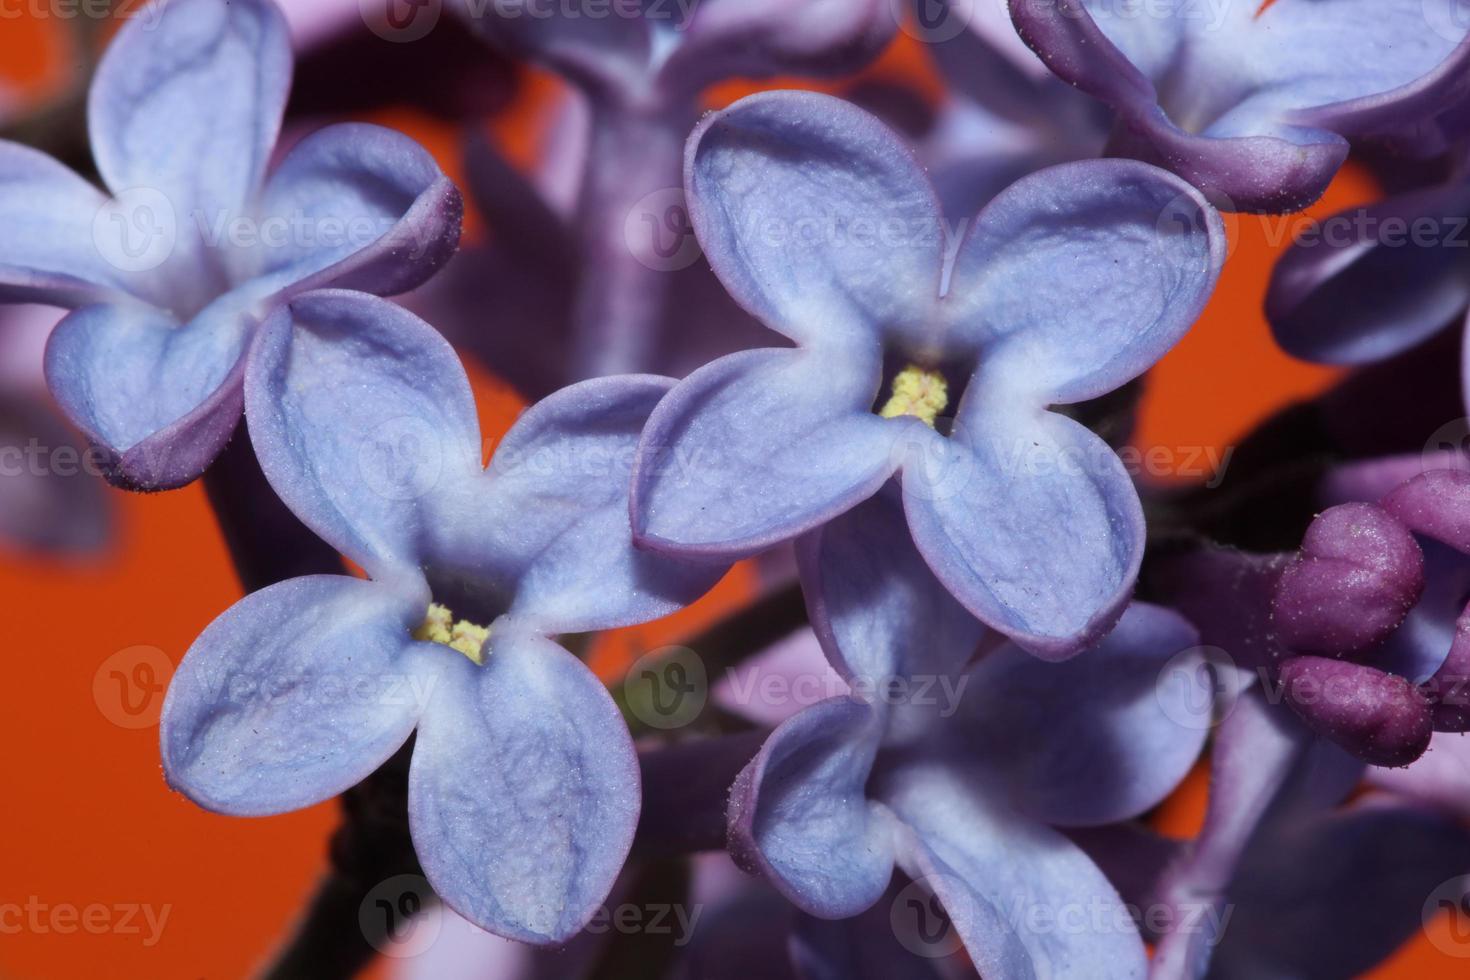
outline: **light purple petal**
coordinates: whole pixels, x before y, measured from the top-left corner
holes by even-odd
[[[1358,364],[1380,360],[1404,351],[1444,328],[1470,304],[1470,271],[1464,229],[1457,236],[1455,225],[1470,216],[1470,183],[1458,182],[1448,186],[1417,191],[1337,214],[1310,228],[1310,237],[1301,235],[1274,268],[1265,306],[1277,341],[1291,355],[1323,363]]]
[[[734,297],[764,324],[800,343],[833,348],[873,350],[883,329],[918,331],[933,321],[931,310],[938,295],[944,239],[938,202],[922,170],[900,138],[863,110],[840,99],[808,92],[781,91],[753,95],[704,118],[690,137],[685,162],[685,182],[691,222],[712,267]]]
[[[1076,422],[1046,411],[1026,413],[988,404],[983,412],[972,407],[965,424],[948,440],[938,440],[923,463],[909,462],[903,470],[904,503],[914,540],[937,577],[978,618],[1044,659],[1066,659],[1104,634],[1122,613],[1130,597],[1143,552],[1145,523],[1137,494],[1123,464],[1103,440]]]
[[[731,788],[729,808],[729,845],[738,862],[765,875],[784,895],[805,912],[824,918],[844,918],[868,908],[881,896],[891,877],[893,858],[890,824],[885,815],[865,798],[864,788],[881,736],[881,714],[855,698],[836,698],[816,704],[780,725]]]
[[[465,500],[466,509],[477,510],[445,529],[456,540],[441,542],[436,550],[459,555],[475,553],[474,565],[514,563],[519,585],[511,610],[518,620],[552,633],[612,628],[661,618],[700,597],[727,571],[727,564],[685,561],[635,549],[630,525],[628,491],[641,433],[650,413],[674,383],[669,379],[645,375],[595,379],[561,390],[526,411],[501,441],[489,465],[489,488]],[[493,544],[495,554],[485,553],[476,537]]]
[[[586,666],[552,642],[503,619],[494,624],[483,668],[449,650],[451,661],[420,726],[410,772],[409,803],[412,837],[427,878],[449,907],[478,926],[508,938],[536,944],[562,943],[577,935],[609,894],[631,846],[640,804],[637,759],[628,732],[611,697]]]
[[[775,727],[804,709],[830,697],[849,693],[849,686],[831,667],[815,634],[805,627],[728,670],[712,689],[711,700],[727,711],[761,726]]]
[[[210,625],[188,651],[173,678],[162,713],[160,735],[164,768],[170,785],[207,809],[235,815],[264,815],[296,810],[339,794],[369,775],[406,741],[437,682],[433,666],[411,640],[411,631],[421,622],[429,600],[426,587],[401,591],[380,584],[339,576],[313,576],[289,580],[247,596]]]
[[[965,399],[1023,400],[1048,404],[1082,401],[1108,393],[1148,369],[1179,340],[1200,315],[1213,290],[1225,256],[1225,234],[1220,217],[1190,185],[1160,169],[1129,161],[1088,161],[1054,167],[1025,178],[1001,193],[982,211],[958,251],[945,300],[946,320],[980,346],[979,367]]]
[[[360,289],[380,295],[392,295],[417,287],[447,261],[458,245],[463,205],[458,191],[424,149],[403,134],[376,126],[351,123],[331,126],[311,134],[295,146],[272,175],[255,210],[261,240],[250,259],[250,272],[293,292],[330,286]]]
[[[267,477],[285,502],[315,533],[373,573],[418,564],[427,538],[439,520],[438,501],[480,477],[480,441],[473,397],[462,367],[450,346],[429,326],[394,304],[362,293],[323,291],[305,294],[277,312],[260,331],[246,370],[245,397],[252,441]]]
[[[234,296],[226,296],[182,326],[166,313],[141,305],[95,305],[78,310],[60,321],[47,343],[45,370],[50,389],[67,416],[107,455],[104,464],[110,481],[130,489],[161,490],[182,486],[200,475],[236,430],[242,406],[243,355],[255,323]]]
[[[107,262],[95,236],[97,222],[104,213],[106,198],[97,189],[46,155],[19,144],[0,141],[0,219],[6,230],[0,241],[0,298],[7,302],[38,302],[72,307],[117,298],[125,291],[120,270]]]
[[[1146,969],[1145,947],[1116,890],[1080,848],[1055,831],[995,804],[940,771],[912,771],[882,794],[906,828],[897,833],[900,861],[905,871],[938,897],[981,976],[1024,980],[1088,980],[1101,976],[1142,980]]]
[[[292,61],[288,28],[278,8],[269,0],[172,0],[153,17],[130,17],[108,48],[92,84],[88,112],[92,148],[101,175],[115,194],[141,187],[160,193],[172,206],[181,225],[237,217],[258,189],[276,139],[290,84]]]
[[[1383,508],[1415,532],[1443,543],[1466,554],[1470,554],[1470,471],[1443,469],[1422,473],[1386,495],[1381,502]]]
[[[812,624],[831,663],[847,678],[860,677],[870,683],[886,683],[890,678],[939,673],[957,676],[977,649],[985,632],[981,624],[942,587],[914,547],[897,494],[883,491],[801,540],[797,546],[803,585]]]
[[[968,723],[961,745],[980,756],[1000,775],[1012,805],[1038,821],[1058,826],[1096,826],[1131,818],[1158,804],[1188,774],[1204,746],[1210,719],[1198,706],[1208,703],[1212,689],[1198,671],[1165,669],[1199,661],[1197,632],[1175,612],[1138,602],[1130,607],[1116,628],[1094,648],[1063,664],[1047,664],[1011,646],[987,654],[976,667],[961,708]]]
[[[762,350],[729,355],[710,364],[679,384],[652,414],[638,450],[632,493],[633,529],[642,544],[664,550],[726,558],[750,555],[815,527],[874,493],[899,464],[892,447],[896,427],[868,411],[876,394],[879,366],[875,359],[858,365],[810,351]]]

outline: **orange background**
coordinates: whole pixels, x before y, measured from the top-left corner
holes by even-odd
[[[233,819],[208,814],[168,791],[162,779],[154,727],[120,727],[119,705],[103,664],[120,651],[149,646],[175,664],[201,629],[241,595],[201,487],[153,496],[116,494],[119,530],[112,548],[94,560],[70,563],[0,554],[0,590],[10,631],[0,709],[5,807],[0,845],[0,903],[43,902],[46,906],[143,903],[170,910],[158,944],[145,947],[142,935],[36,932],[0,936],[0,977],[117,976],[236,977],[259,965],[291,922],[324,866],[324,844],[336,821],[333,804],[271,819]],[[1222,448],[1275,408],[1327,385],[1333,374],[1290,361],[1274,347],[1260,312],[1267,276],[1283,236],[1279,226],[1244,217],[1231,228],[1234,251],[1213,303],[1197,328],[1156,370],[1146,399],[1139,440],[1141,446]],[[0,20],[0,81],[34,99],[64,86],[69,68],[55,21]],[[1457,967],[1420,936],[1374,978],[1450,976]],[[393,110],[375,118],[409,130],[434,150],[452,176],[459,171],[453,130]],[[472,367],[487,437],[504,431],[518,407],[509,393]],[[1201,812],[1205,782],[1202,773],[1179,793],[1163,817],[1167,828],[1186,834]],[[899,43],[873,71],[915,77],[934,88],[916,45]],[[528,156],[531,109],[523,106],[498,123],[495,130],[515,158]],[[1326,213],[1373,196],[1368,179],[1348,172],[1314,211]],[[744,582],[739,572],[716,595],[680,618],[687,623],[706,619],[742,593]],[[604,666],[658,644],[636,632],[604,646]],[[133,691],[157,714],[162,689]],[[550,86],[543,80],[532,87],[533,100],[543,102]],[[720,103],[740,92],[734,88],[714,94]]]

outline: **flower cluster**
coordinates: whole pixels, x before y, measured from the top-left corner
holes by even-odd
[[[250,592],[202,631],[173,674],[159,728],[167,783],[207,810],[252,817],[368,795],[404,819],[367,820],[350,804],[344,837],[381,856],[399,848],[465,930],[466,958],[486,931],[531,947],[565,947],[562,976],[619,953],[617,913],[695,851],[725,852],[758,880],[696,887],[716,909],[642,975],[690,977],[728,957],[759,975],[1052,977],[1349,976],[1374,965],[1411,933],[1437,885],[1470,867],[1470,609],[1470,463],[1462,441],[1439,455],[1364,459],[1332,434],[1337,393],[1266,425],[1209,487],[1183,493],[1136,481],[1123,459],[1143,377],[1189,333],[1213,297],[1231,246],[1222,212],[1290,213],[1316,201],[1353,151],[1396,190],[1347,236],[1301,239],[1281,257],[1265,308],[1286,351],[1337,364],[1389,360],[1432,337],[1470,304],[1470,185],[1470,28],[1451,0],[1223,0],[1210,4],[1064,0],[908,6],[879,0],[706,0],[697,4],[457,2],[430,5],[448,26],[324,17],[314,31],[367,30],[438,55],[393,61],[412,100],[456,121],[496,100],[462,91],[527,61],[566,84],[537,173],[523,173],[477,131],[466,142],[466,190],[490,231],[460,251],[462,195],[428,150],[391,128],[290,115],[293,35],[277,0],[166,0],[156,17],[126,22],[98,64],[86,110],[95,182],[32,147],[0,141],[0,302],[65,309],[45,343],[44,380],[103,478],[124,490],[169,491],[203,477]],[[682,652],[650,654],[619,688],[593,669],[593,634],[661,620],[693,603],[749,558],[754,595]],[[900,37],[922,38],[938,66],[938,100],[857,74]],[[1163,836],[1149,818],[1201,766],[1212,772],[1204,829],[1187,841]],[[488,441],[462,354],[478,359],[530,403]],[[772,707],[748,700],[785,671],[829,696]],[[731,81],[816,78],[841,94],[771,87],[731,99]],[[67,491],[66,512],[100,513],[86,482]],[[1384,422],[1400,454],[1434,435]],[[735,950],[753,920],[781,940]],[[345,104],[317,78],[304,104]],[[710,665],[754,673],[711,688]],[[1387,397],[1419,398],[1399,371]],[[530,952],[503,975],[538,970]]]

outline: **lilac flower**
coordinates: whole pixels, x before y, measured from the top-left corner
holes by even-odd
[[[544,64],[576,85],[591,106],[588,157],[576,217],[577,291],[571,313],[571,368],[574,378],[651,369],[662,345],[679,342],[679,334],[695,330],[675,288],[680,276],[671,274],[695,264],[680,195],[681,148],[700,111],[699,98],[710,85],[732,78],[761,78],[780,74],[839,75],[862,66],[881,51],[895,32],[896,22],[886,0],[714,0],[691,5],[616,4],[598,18],[561,6],[551,10],[523,0],[497,0],[492,5],[461,0],[452,6],[490,40],[510,53]],[[690,274],[688,285],[698,287],[698,277]]]
[[[1157,946],[1149,977],[1155,980],[1196,980],[1203,977],[1357,977],[1376,965],[1421,928],[1424,902],[1447,876],[1470,865],[1470,835],[1453,821],[1400,797],[1376,796],[1342,806],[1362,772],[1362,765],[1314,734],[1288,713],[1275,710],[1255,689],[1243,694],[1220,724],[1214,742],[1210,796],[1204,828],[1195,840],[1176,843],[1129,824],[1081,834],[1079,839],[1121,889],[1124,898],[1144,910],[1143,920]]]
[[[1053,828],[1109,824],[1154,806],[1187,774],[1203,744],[1206,725],[1191,724],[1189,701],[1204,690],[1156,686],[1165,662],[1191,662],[1195,633],[1180,617],[1158,607],[1134,605],[1095,651],[1061,665],[1044,663],[1007,644],[991,650],[965,670],[985,631],[943,590],[914,587],[926,567],[907,537],[897,496],[885,492],[803,541],[804,560],[819,571],[820,590],[808,595],[814,624],[830,659],[854,688],[878,695],[835,697],[804,710],[778,727],[730,792],[731,853],[764,875],[805,913],[828,920],[853,916],[872,906],[888,888],[895,864],[938,896],[982,976],[1143,976],[1145,951],[1113,888],[1083,852]],[[1038,906],[1055,914],[1054,925],[1081,909],[1102,910],[1103,919],[1048,930],[1027,917]],[[922,692],[943,689],[936,681],[951,681],[963,694],[954,701]]]
[[[1413,347],[1464,315],[1470,297],[1470,174],[1462,173],[1445,183],[1396,195],[1372,205],[1340,212],[1305,230],[1275,266],[1265,308],[1279,344],[1294,356],[1325,363],[1360,364],[1385,359]]]
[[[685,173],[694,228],[719,277],[743,306],[800,347],[746,351],[721,358],[684,380],[651,417],[633,489],[634,528],[641,545],[679,555],[746,556],[810,530],[850,509],[898,473],[913,539],[941,582],[981,620],[1043,656],[1067,657],[1107,630],[1127,603],[1143,545],[1143,520],[1135,490],[1114,453],[1094,433],[1046,408],[1109,393],[1153,364],[1192,324],[1213,288],[1225,248],[1218,216],[1188,184],[1147,165],[1125,161],[1077,163],[1032,175],[999,195],[968,228],[946,229],[931,187],[904,146],[871,116],[839,100],[809,93],[781,92],[755,95],[705,119],[690,139]]]
[[[1349,137],[1396,137],[1424,154],[1440,152],[1463,130],[1463,120],[1451,118],[1465,100],[1461,81],[1470,53],[1466,24],[1455,8],[1458,0],[1225,0],[1218,4],[1176,3],[1142,5],[1124,0],[1011,0],[1011,14],[1021,34],[1055,73],[1110,105],[1118,115],[1114,149],[1168,167],[1232,210],[1286,212],[1300,209],[1319,197],[1347,155]]]
[[[207,628],[181,662],[165,703],[160,736],[169,783],[209,810],[244,815],[286,812],[327,799],[368,776],[418,730],[408,786],[412,836],[427,877],[451,908],[497,934],[534,943],[558,942],[577,932],[607,893],[627,854],[639,810],[637,759],[616,707],[594,675],[549,636],[632,624],[665,615],[706,590],[722,570],[670,562],[632,549],[626,508],[627,478],[638,430],[671,381],[646,376],[599,380],[564,390],[523,414],[482,471],[480,438],[469,384],[449,345],[426,324],[388,302],[344,290],[299,295],[261,328],[246,372],[245,396],[252,441],[271,484],[302,521],[367,572],[368,580],[333,575],[293,579],[249,595]]]
[[[10,232],[0,246],[0,301],[49,303],[75,309],[54,331],[47,354],[47,378],[60,405],[89,439],[107,452],[111,480],[138,489],[166,489],[189,482],[203,471],[237,426],[246,356],[255,327],[275,305],[303,291],[335,284],[392,294],[417,285],[447,258],[457,243],[461,207],[458,193],[423,149],[395,132],[359,124],[334,125],[303,140],[266,176],[289,85],[292,58],[285,21],[270,0],[175,0],[156,19],[134,18],[123,27],[101,62],[89,96],[92,147],[111,200],[49,157],[18,145],[0,143],[0,207]]]

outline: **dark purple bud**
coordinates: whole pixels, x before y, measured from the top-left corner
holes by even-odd
[[[1462,552],[1470,553],[1470,471],[1445,469],[1423,473],[1387,494],[1381,501],[1381,506],[1411,530],[1442,542]]]
[[[1354,656],[1378,646],[1401,624],[1423,592],[1423,555],[1409,530],[1382,509],[1371,504],[1349,503],[1331,508],[1320,515],[1308,529],[1297,559],[1283,572],[1276,588],[1272,609],[1276,632],[1283,643],[1294,650],[1336,656]]]
[[[1447,658],[1429,681],[1421,687],[1432,706],[1433,727],[1436,731],[1455,732],[1470,732],[1470,609],[1461,614],[1456,624],[1455,635]]]
[[[1433,730],[1430,704],[1423,694],[1405,679],[1363,665],[1314,656],[1293,657],[1284,664],[1279,674],[1281,696],[1311,728],[1369,764],[1384,766],[1406,766],[1426,752]]]

